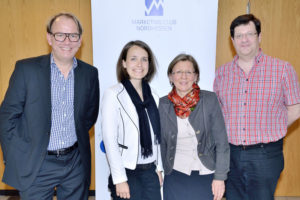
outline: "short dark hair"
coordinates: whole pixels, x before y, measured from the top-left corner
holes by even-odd
[[[192,63],[194,70],[195,74],[197,74],[197,82],[199,81],[199,77],[200,73],[197,61],[194,58],[194,57],[188,54],[180,54],[176,56],[171,62],[168,67],[167,74],[169,77],[172,74],[174,66],[179,62],[182,61],[188,61]]]
[[[149,82],[152,80],[157,70],[156,69],[157,62],[155,57],[152,51],[148,45],[144,42],[139,40],[134,40],[136,41],[131,41],[126,44],[123,48],[118,59],[117,64],[116,70],[117,76],[118,81],[120,82],[126,79],[128,79],[130,78],[128,72],[127,74],[127,70],[123,67],[123,60],[126,61],[128,51],[131,47],[136,46],[137,46],[143,49],[147,52],[148,56],[149,67],[148,72],[144,78],[143,79],[144,81]]]
[[[230,28],[230,33],[232,38],[234,38],[234,31],[235,27],[236,27],[240,25],[245,25],[249,23],[251,20],[254,24],[256,29],[257,35],[260,35],[261,31],[261,23],[259,19],[257,18],[252,14],[244,14],[246,15],[241,15],[235,18],[232,22]]]
[[[52,33],[52,26],[55,21],[57,18],[62,16],[72,19],[74,21],[78,28],[78,32],[81,36],[83,32],[82,24],[81,26],[81,24],[77,17],[71,13],[60,13],[52,17],[49,21],[47,25],[47,33]]]

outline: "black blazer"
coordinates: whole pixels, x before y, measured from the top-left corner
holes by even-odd
[[[37,175],[46,154],[50,136],[51,122],[51,83],[50,54],[38,57],[21,60],[16,63],[15,69],[11,77],[8,89],[5,97],[0,108],[0,139],[5,167],[3,178],[3,182],[19,190],[26,190],[32,183]],[[90,185],[91,167],[91,154],[89,136],[88,131],[96,121],[98,115],[99,103],[99,88],[98,73],[96,68],[77,59],[78,65],[74,71],[75,76],[74,91],[74,113],[76,132],[80,156],[85,169],[86,180]]]

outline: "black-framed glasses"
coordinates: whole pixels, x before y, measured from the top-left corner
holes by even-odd
[[[51,35],[53,35],[55,40],[60,42],[64,42],[67,37],[68,37],[69,41],[74,42],[78,42],[80,38],[80,34],[78,33],[63,33],[57,32],[59,33],[51,33]]]

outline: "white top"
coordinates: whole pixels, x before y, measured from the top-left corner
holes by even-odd
[[[191,171],[199,171],[199,175],[203,175],[215,173],[212,171],[205,167],[200,160],[198,156],[197,149],[198,142],[193,128],[188,120],[188,118],[182,119],[177,116],[178,133],[177,138],[176,152],[175,155],[174,165],[173,169],[174,169],[188,175],[191,175]]]

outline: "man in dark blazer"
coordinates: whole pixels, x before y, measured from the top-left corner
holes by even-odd
[[[73,57],[81,46],[82,36],[82,28],[80,23],[74,15],[67,13],[60,13],[52,18],[47,25],[47,40],[52,49],[51,54],[17,61],[14,72],[11,77],[7,92],[0,108],[0,139],[5,166],[3,182],[19,190],[22,200],[32,199],[37,200],[53,198],[55,187],[58,199],[76,199],[80,200],[88,199],[88,189],[90,184],[91,168],[91,152],[88,131],[96,121],[98,115],[99,99],[99,88],[98,73],[96,68]]]

